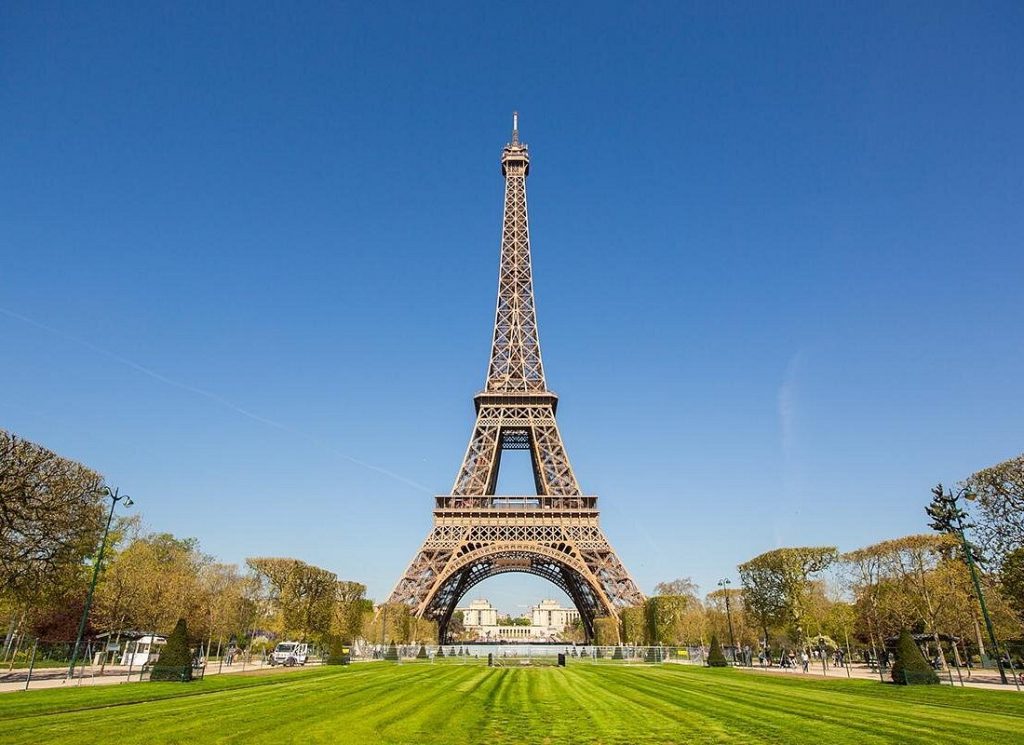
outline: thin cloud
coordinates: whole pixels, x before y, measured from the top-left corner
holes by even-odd
[[[86,340],[72,335],[11,310],[0,307],[0,313],[45,331],[53,335],[107,357],[152,379],[169,386],[180,389],[209,400],[248,419],[279,430],[312,443],[327,450],[333,454],[356,465],[394,479],[423,492],[432,493],[431,489],[415,481],[382,467],[367,462],[336,449],[328,443],[276,421],[266,418],[244,408],[213,392],[175,380],[136,362]]]

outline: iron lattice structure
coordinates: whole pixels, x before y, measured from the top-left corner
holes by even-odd
[[[525,572],[545,578],[565,591],[580,612],[588,637],[594,638],[594,619],[602,615],[617,618],[620,608],[641,604],[644,598],[600,528],[596,497],[582,494],[555,420],[558,396],[547,388],[542,364],[533,287],[526,191],[530,160],[527,146],[519,141],[518,118],[514,115],[512,138],[502,151],[501,168],[506,181],[498,292],[491,354],[485,389],[475,396],[476,424],[450,494],[435,497],[432,530],[391,593],[389,602],[409,605],[417,616],[437,620],[442,643],[457,602],[475,585],[489,577],[508,572]],[[502,451],[510,449],[530,450],[536,494],[523,496],[495,495]]]

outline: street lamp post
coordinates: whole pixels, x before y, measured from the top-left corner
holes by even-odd
[[[995,651],[997,665],[1002,684],[1008,683],[1002,660],[1002,655],[987,608],[973,555],[973,549],[967,540],[963,519],[965,512],[959,506],[958,502],[961,496],[972,502],[977,496],[966,487],[962,488],[954,495],[952,490],[938,491],[938,486],[935,492],[936,496],[944,501],[949,509],[949,514],[955,518],[956,524],[951,526],[955,529],[962,543],[965,557],[977,595],[991,645]]]
[[[121,495],[118,489],[111,490],[109,486],[104,486],[100,493],[110,498],[111,503],[99,550],[95,562],[91,581],[78,628],[75,642],[67,675],[67,680],[72,678],[85,628],[88,618],[101,564],[105,550],[107,540],[115,508],[118,502],[123,500],[126,507],[132,506],[133,500],[127,495]]]
[[[716,584],[724,589],[727,615],[727,619],[730,638],[730,643],[733,653],[733,660],[735,663],[736,657],[736,648],[733,629],[733,625],[731,619],[730,601],[728,585],[731,585],[731,580],[727,578],[723,578]]]

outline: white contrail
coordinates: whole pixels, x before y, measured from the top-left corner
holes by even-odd
[[[433,493],[428,487],[382,467],[377,466],[337,450],[330,444],[278,422],[268,419],[243,408],[215,393],[171,379],[160,373],[88,341],[71,335],[16,312],[0,307],[0,313],[28,324],[114,360],[151,378],[170,386],[178,388],[208,399],[220,405],[252,420],[307,440],[354,464],[387,476],[426,493]]]

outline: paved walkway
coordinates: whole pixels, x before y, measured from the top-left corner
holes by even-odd
[[[99,666],[88,666],[77,669],[73,680],[66,680],[66,668],[41,668],[33,670],[29,690],[90,685],[102,685],[140,682],[140,672],[137,668],[132,670],[129,678],[127,666],[115,666],[107,665],[102,674],[99,673]],[[205,676],[221,674],[259,674],[264,672],[303,669],[302,667],[288,668],[267,665],[263,661],[244,665],[240,662],[221,666],[217,663],[211,663],[205,672]],[[27,669],[3,673],[0,677],[0,693],[24,690],[27,677]]]
[[[798,669],[777,667],[762,667],[758,665],[751,667],[737,667],[737,669],[754,673],[784,675],[797,678],[838,679],[854,678],[880,681],[879,672],[861,664],[849,666],[849,676],[845,667],[826,667],[823,673],[820,660],[815,664],[810,665],[808,672],[804,673]],[[1000,683],[998,672],[986,670],[982,671],[973,670],[969,672],[966,668],[961,668],[959,677],[956,668],[951,668],[949,672],[939,671],[940,682],[949,686],[951,679],[953,687],[961,687],[961,675],[963,687],[967,687],[997,690],[1018,690],[1011,681],[1007,686]],[[887,671],[883,671],[881,679],[887,682],[891,681]]]

